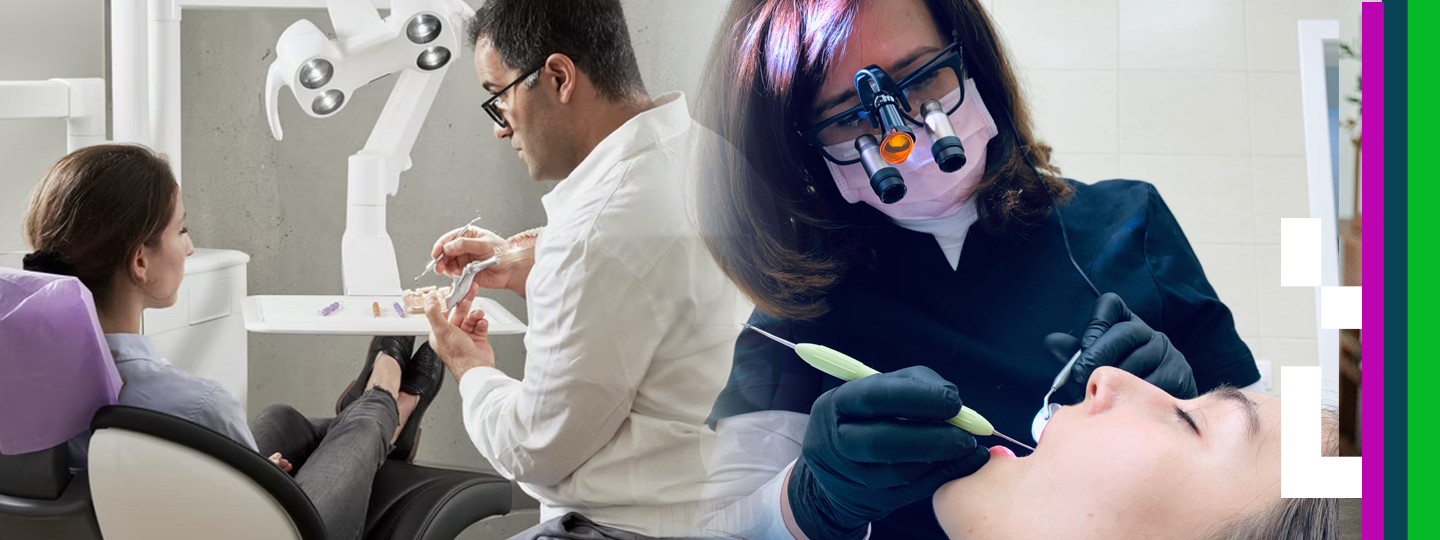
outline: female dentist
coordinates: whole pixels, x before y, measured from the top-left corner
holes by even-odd
[[[718,434],[700,526],[750,538],[945,538],[930,504],[937,487],[982,467],[991,453],[970,434],[942,422],[966,405],[982,413],[1004,434],[1026,438],[1063,359],[1085,346],[1071,380],[1051,401],[1077,403],[1092,369],[1109,364],[1132,373],[1183,400],[1225,384],[1244,388],[1260,380],[1252,354],[1237,335],[1231,314],[1212,289],[1178,224],[1155,189],[1145,182],[1116,180],[1087,184],[1062,179],[1048,160],[1050,148],[1034,138],[1028,106],[992,22],[978,0],[735,0],[713,51],[698,118],[724,140],[704,148],[697,164],[698,225],[714,258],[757,307],[749,323],[795,343],[819,343],[847,353],[884,374],[848,383],[824,375],[775,342],[747,329],[737,340],[732,374],[709,419]]]

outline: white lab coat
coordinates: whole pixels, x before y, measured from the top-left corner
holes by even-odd
[[[548,221],[536,245],[535,262],[526,286],[529,330],[525,338],[527,354],[523,380],[516,380],[493,368],[473,368],[460,381],[465,428],[480,453],[502,474],[541,501],[542,522],[574,510],[601,524],[653,536],[690,534],[705,478],[712,433],[703,423],[728,376],[739,325],[735,313],[745,309],[734,286],[724,276],[694,232],[687,204],[688,159],[693,136],[704,130],[690,119],[683,95],[677,92],[656,98],[656,107],[633,118],[603,140],[564,181],[542,199]]]

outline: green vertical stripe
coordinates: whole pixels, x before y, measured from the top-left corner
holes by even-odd
[[[1440,522],[1435,511],[1440,500],[1440,469],[1435,458],[1439,440],[1434,419],[1436,396],[1433,381],[1440,380],[1440,363],[1431,353],[1434,344],[1426,342],[1440,330],[1440,266],[1440,251],[1436,248],[1440,232],[1440,213],[1434,206],[1440,198],[1440,186],[1435,175],[1436,149],[1440,147],[1440,95],[1436,61],[1440,54],[1440,1],[1411,2],[1408,15],[1408,130],[1407,161],[1410,177],[1407,209],[1409,222],[1408,249],[1408,344],[1409,358],[1387,355],[1387,363],[1407,362],[1409,371],[1407,388],[1409,397],[1408,432],[1408,481],[1409,538],[1440,538]]]

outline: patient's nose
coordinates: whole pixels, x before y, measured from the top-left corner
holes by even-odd
[[[1161,389],[1128,372],[1114,367],[1105,366],[1096,369],[1092,374],[1087,385],[1086,400],[1091,402],[1091,414],[1098,414],[1119,406],[1142,407],[1148,409],[1167,409],[1175,404],[1175,399]]]

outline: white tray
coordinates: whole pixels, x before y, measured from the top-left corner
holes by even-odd
[[[341,296],[262,295],[245,297],[244,308],[245,327],[248,331],[258,333],[322,335],[429,335],[430,326],[424,314],[407,314],[402,318],[391,305],[400,302],[399,296]],[[490,323],[489,335],[525,334],[526,325],[492,298],[476,297],[471,309],[483,309]],[[328,316],[319,315],[321,309],[337,301],[343,306]],[[374,317],[372,305],[375,301],[380,303],[381,317]]]

